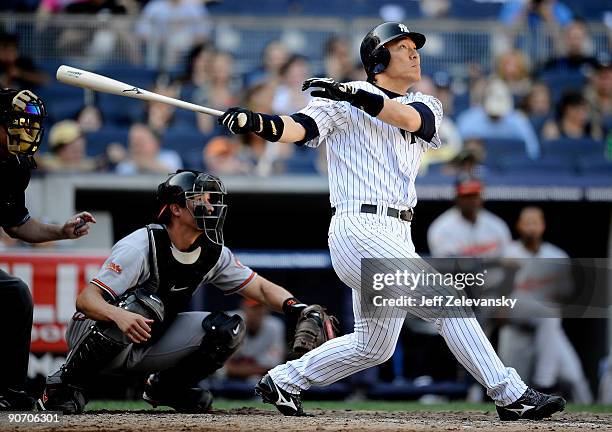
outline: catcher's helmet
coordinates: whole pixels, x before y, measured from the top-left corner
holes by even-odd
[[[369,79],[373,78],[374,75],[383,72],[389,64],[391,56],[389,50],[383,45],[401,37],[409,37],[415,44],[418,50],[425,44],[426,39],[423,34],[410,31],[404,24],[396,22],[386,22],[372,29],[363,39],[360,48],[360,54],[361,60]]]
[[[193,170],[179,170],[172,174],[162,183],[158,186],[157,197],[159,208],[157,219],[162,223],[168,223],[170,219],[168,209],[169,205],[174,203],[187,208],[195,219],[198,229],[204,231],[209,240],[219,245],[223,245],[223,226],[228,207],[224,202],[224,196],[227,192],[223,183],[217,176]],[[193,211],[187,204],[188,200],[192,202]]]
[[[40,147],[44,129],[43,124],[43,120],[46,116],[46,110],[43,101],[30,92],[27,92],[27,100],[21,100],[22,108],[13,102],[15,97],[20,92],[10,89],[0,89],[0,124],[5,130],[7,134],[7,149],[12,154],[26,156],[33,156]]]

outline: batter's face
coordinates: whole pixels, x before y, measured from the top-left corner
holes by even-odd
[[[408,36],[385,44],[391,55],[390,63],[383,73],[390,78],[410,82],[408,83],[413,84],[420,80],[421,76],[420,61],[420,56],[413,41]]]

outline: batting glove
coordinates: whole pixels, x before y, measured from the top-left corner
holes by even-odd
[[[255,113],[246,109],[238,107],[231,107],[222,116],[218,118],[218,124],[225,126],[234,134],[244,134],[255,131],[254,127]]]
[[[362,110],[375,118],[382,110],[384,106],[384,97],[371,93],[362,89],[357,89],[349,84],[339,83],[330,78],[309,78],[303,83],[302,90],[306,90],[312,87],[319,88],[323,90],[315,90],[310,94],[314,97],[319,97],[337,101],[346,101],[357,108]]]
[[[339,83],[330,78],[310,78],[303,82],[302,91],[304,91],[312,87],[323,89],[321,90],[315,90],[310,94],[314,97],[318,97],[325,98],[337,101],[347,101],[352,104],[354,100],[357,90],[348,84]]]

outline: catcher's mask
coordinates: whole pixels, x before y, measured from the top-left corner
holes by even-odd
[[[44,128],[42,123],[46,113],[46,109],[42,100],[30,92],[21,92],[26,94],[25,98],[20,98],[23,108],[13,103],[13,100],[19,92],[15,90],[7,89],[0,91],[0,121],[7,134],[7,148],[10,153],[15,155],[32,156],[39,150],[42,139]]]
[[[186,170],[179,170],[175,173],[170,175],[168,179],[158,187],[157,197],[160,207],[158,218],[160,222],[165,223],[169,222],[168,209],[169,205],[175,203],[187,208],[195,220],[198,229],[204,231],[209,240],[219,245],[223,245],[223,226],[227,211],[227,204],[224,204],[224,197],[227,193],[223,182],[216,176],[198,171]]]

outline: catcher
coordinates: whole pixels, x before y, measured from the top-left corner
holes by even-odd
[[[135,371],[149,374],[142,398],[154,406],[163,405],[171,407],[180,412],[199,413],[208,411],[212,403],[212,393],[198,385],[200,381],[219,369],[241,343],[245,333],[245,324],[239,316],[218,312],[187,311],[190,298],[201,284],[212,284],[227,294],[237,293],[285,313],[292,322],[311,320],[306,315],[315,315],[321,324],[312,341],[324,341],[325,313],[320,306],[310,308],[296,300],[287,290],[267,280],[240,263],[223,243],[223,226],[227,210],[224,200],[227,191],[220,179],[212,175],[195,171],[179,170],[158,186],[157,197],[159,206],[158,223],[139,229],[117,242],[97,275],[77,298],[75,314],[67,329],[66,338],[71,350],[65,363],[58,371],[47,378],[45,391],[38,403],[38,409],[60,411],[66,414],[82,413],[87,401],[87,389],[92,377],[102,371]],[[298,346],[303,351],[305,337],[300,335]]]

